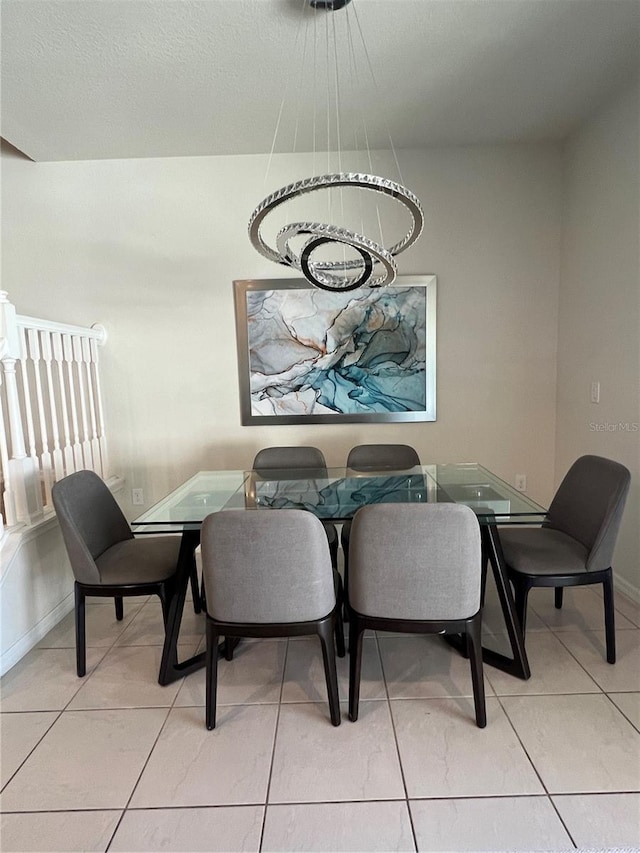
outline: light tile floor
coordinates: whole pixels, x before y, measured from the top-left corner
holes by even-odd
[[[70,615],[0,681],[2,752],[2,851],[414,851],[521,851],[630,848],[640,847],[640,606],[617,596],[618,663],[605,663],[601,597],[595,589],[566,590],[564,610],[556,612],[551,591],[533,590],[527,645],[534,675],[526,683],[486,666],[488,725],[483,731],[475,726],[468,664],[438,638],[371,634],[365,641],[359,722],[349,722],[344,703],[342,726],[330,726],[319,643],[308,639],[245,641],[232,662],[220,661],[218,728],[209,733],[204,726],[204,674],[200,671],[164,689],[157,684],[162,628],[158,599],[125,601],[125,621],[116,623],[112,603],[98,600],[88,606],[88,665],[85,679],[75,677],[73,619]],[[203,647],[204,620],[186,608],[180,651],[186,656]],[[486,640],[501,645],[499,609],[490,595],[486,611]],[[340,661],[340,699],[347,701],[347,665]]]

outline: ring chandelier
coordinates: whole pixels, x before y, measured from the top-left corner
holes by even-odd
[[[266,259],[299,270],[311,284],[318,288],[329,291],[350,291],[362,287],[380,287],[391,284],[397,276],[396,255],[413,244],[421,234],[424,222],[423,209],[417,196],[401,184],[390,179],[360,172],[341,171],[304,179],[280,188],[265,198],[255,209],[250,217],[248,229],[251,243]],[[375,240],[348,228],[316,221],[298,221],[286,224],[276,233],[275,246],[270,246],[264,238],[261,229],[265,220],[275,209],[307,194],[347,187],[354,187],[392,198],[405,208],[411,219],[410,228],[404,236],[388,248]],[[314,260],[314,251],[328,244],[343,248],[343,260]],[[348,5],[352,0],[308,0],[312,8],[335,11]],[[345,247],[350,248],[359,258],[346,259]],[[296,250],[293,245],[295,238],[306,238],[301,247]],[[338,94],[336,90],[336,109],[338,109]]]

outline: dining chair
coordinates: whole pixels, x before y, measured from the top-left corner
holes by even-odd
[[[348,469],[359,472],[393,470],[405,470],[421,464],[419,455],[412,446],[404,444],[361,444],[353,447],[349,452],[346,465]],[[344,561],[344,585],[346,590],[348,583],[349,561],[349,549],[351,526],[351,521],[346,521],[341,528],[340,538]],[[349,615],[345,613],[345,619]]]
[[[363,634],[365,630],[463,635],[470,664],[477,727],[486,727],[486,713],[481,640],[481,539],[479,523],[473,511],[463,504],[438,504],[375,504],[360,508],[353,518],[350,545],[350,577],[347,592],[350,616],[349,643],[349,715],[352,722],[358,719]]]
[[[267,474],[277,472],[280,477],[290,471],[304,470],[303,476],[313,479],[322,479],[327,477],[327,468],[324,455],[319,448],[311,446],[273,446],[261,449],[256,455],[253,464],[253,470]],[[322,521],[328,540],[333,568],[337,568],[338,544],[338,536],[336,526],[331,521]]]
[[[135,539],[127,521],[111,492],[101,478],[94,471],[82,470],[65,477],[53,485],[52,497],[74,577],[76,652],[77,676],[82,677],[86,672],[86,633],[85,596],[114,597],[117,620],[123,620],[123,597],[155,594],[159,596],[166,626],[169,601],[174,592],[181,538],[174,536],[147,536]]]
[[[340,714],[334,640],[335,635],[339,656],[345,655],[340,609],[339,577],[332,567],[326,535],[320,521],[308,511],[296,509],[284,509],[276,512],[249,510],[231,510],[214,513],[204,519],[201,534],[201,553],[206,605],[206,727],[213,730],[216,719],[218,637],[225,636],[225,650],[231,650],[230,638],[318,635],[322,649],[331,720],[334,726],[340,725]]]
[[[421,464],[417,451],[411,446],[404,444],[365,444],[354,446],[348,454],[346,467],[358,471],[396,469],[402,470]]]
[[[613,665],[616,659],[612,558],[630,484],[630,471],[622,464],[600,456],[586,455],[576,460],[565,475],[550,505],[547,517],[540,528],[511,527],[500,529],[500,539],[509,576],[514,588],[515,607],[525,636],[528,593],[532,587],[555,587],[555,608],[562,608],[564,586],[603,584],[604,613],[607,661]]]

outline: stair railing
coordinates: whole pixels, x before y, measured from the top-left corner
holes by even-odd
[[[0,455],[2,479],[2,505],[0,509],[0,537],[4,525],[35,524],[52,509],[51,490],[54,482],[73,472],[84,468],[93,470],[106,480],[108,476],[108,460],[98,361],[98,347],[106,342],[106,330],[98,324],[88,328],[18,315],[5,290],[0,292]]]

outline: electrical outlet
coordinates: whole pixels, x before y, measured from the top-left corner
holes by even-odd
[[[516,490],[523,492],[527,491],[526,490],[526,474],[516,474],[514,479],[515,485]]]
[[[132,505],[136,506],[140,506],[144,505],[143,489],[139,488],[134,488],[136,489],[132,489]]]
[[[600,402],[600,384],[597,380],[591,383],[591,402],[596,404]]]

